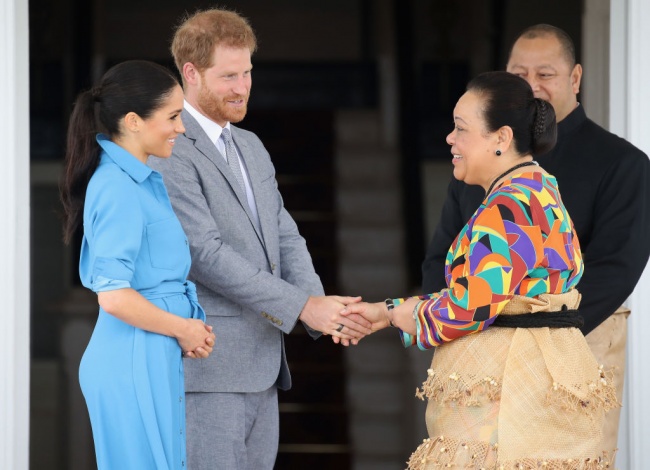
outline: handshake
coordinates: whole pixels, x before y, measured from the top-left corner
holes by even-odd
[[[299,319],[309,327],[326,335],[331,335],[334,343],[346,346],[355,345],[364,337],[389,326],[393,320],[393,310],[389,311],[385,302],[369,303],[361,302],[361,297],[323,296],[310,296],[300,315]]]

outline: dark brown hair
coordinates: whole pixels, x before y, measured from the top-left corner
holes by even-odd
[[[178,84],[177,80],[170,70],[153,62],[134,60],[120,63],[107,71],[96,86],[79,94],[75,102],[68,126],[64,177],[60,187],[60,196],[63,206],[63,238],[66,244],[71,241],[76,230],[82,225],[84,201],[88,182],[99,164],[100,148],[96,140],[96,133],[104,131],[111,139],[121,134],[120,120],[130,112],[134,112],[143,119],[150,117],[164,102]]]

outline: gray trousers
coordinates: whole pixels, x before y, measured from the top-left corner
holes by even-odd
[[[200,393],[192,392],[186,393],[186,429],[188,470],[273,470],[278,449],[279,431],[279,419],[277,389],[275,385],[266,391],[255,393]]]

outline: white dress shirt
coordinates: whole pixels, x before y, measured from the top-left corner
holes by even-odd
[[[227,161],[226,156],[225,143],[221,136],[223,128],[218,124],[202,114],[198,111],[190,104],[185,99],[184,107],[196,120],[207,135],[211,142],[215,144],[222,157]],[[259,218],[254,196],[245,164],[237,148],[236,148],[239,164],[243,177],[247,197],[247,201],[257,227],[260,230]],[[230,122],[227,122],[225,126],[232,134]]]

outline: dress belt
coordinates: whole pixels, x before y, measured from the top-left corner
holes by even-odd
[[[205,312],[198,302],[198,298],[195,284],[189,280],[184,282],[172,281],[164,282],[152,288],[139,290],[139,293],[148,299],[157,299],[176,294],[184,294],[190,302],[192,309],[191,316],[189,317],[206,321],[206,316]]]
[[[578,307],[580,302],[581,296],[575,288],[563,294],[543,294],[532,298],[521,296],[514,296],[499,315],[495,319],[491,326],[511,328],[578,328],[584,325],[584,319],[579,313]]]

